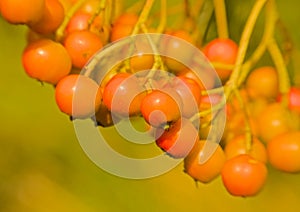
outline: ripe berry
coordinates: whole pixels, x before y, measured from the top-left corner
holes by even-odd
[[[47,34],[55,32],[56,29],[60,26],[64,19],[65,13],[64,14],[64,9],[61,3],[57,0],[45,0],[45,9],[43,15],[39,21],[29,25],[30,28],[35,31],[42,34]]]
[[[261,67],[256,69],[251,72],[246,81],[246,88],[248,93],[251,98],[258,98],[275,99],[278,95],[279,89],[279,85],[277,71],[272,67],[267,67]]]
[[[89,27],[89,22],[93,17],[93,15],[88,13],[80,12],[76,12],[71,18],[66,28],[66,34],[79,30],[89,30],[94,33],[97,34],[101,29],[103,24],[100,16],[96,16],[92,23],[91,23]]]
[[[111,42],[118,40],[125,37],[130,36],[135,25],[138,20],[138,16],[134,14],[130,13],[125,13],[123,14],[117,18],[113,25],[111,32],[111,36],[110,38]]]
[[[164,151],[169,155],[172,157],[177,158],[182,158],[187,156],[192,149],[195,144],[195,142],[198,142],[198,132],[194,126],[188,119],[182,118],[171,124],[171,125],[168,129],[164,130],[160,128],[157,129],[156,136],[156,144]],[[161,134],[162,130],[164,132]]]
[[[72,66],[70,57],[64,47],[59,43],[53,41],[49,39],[43,39],[32,42],[25,49],[23,53],[22,60],[24,68],[27,74],[31,77],[41,81],[50,83],[55,84],[62,78],[67,75],[68,75],[71,70],[71,66]]]
[[[168,56],[165,59],[166,64],[171,71],[175,73],[178,73],[187,68],[186,67],[186,66],[191,64],[194,52],[192,47],[191,46],[194,42],[189,33],[183,30],[180,30],[169,33],[172,37],[167,37],[166,43],[163,46],[163,50],[164,54]]]
[[[90,14],[95,14],[97,11],[99,4],[99,0],[86,0],[83,5],[79,8],[78,12],[82,12]]]
[[[82,68],[95,53],[103,47],[100,37],[93,33],[89,31],[83,30],[85,31],[75,31],[69,34],[66,38],[64,42],[64,45],[71,57],[73,65],[78,68]]]
[[[257,194],[261,190],[265,183],[267,176],[268,171],[267,170],[266,165],[262,162],[256,160],[250,156],[245,154],[243,155],[239,155],[229,160],[225,163],[221,173],[223,182],[227,190],[231,195],[244,197],[249,196],[253,196]]]
[[[141,41],[137,41],[134,43],[135,49],[134,56],[130,58],[130,66],[131,70],[135,72],[139,71],[148,70],[152,68],[154,61],[154,57],[150,53],[154,52],[153,51],[150,44],[147,42]]]
[[[201,98],[201,89],[199,85],[192,79],[184,77],[175,77],[172,81],[170,86],[178,93],[182,100],[183,105],[182,110],[182,114],[183,116],[188,118],[194,115],[194,114],[198,112],[198,108],[200,104]]]
[[[300,113],[300,88],[296,87],[291,87],[287,95],[288,97],[288,105],[289,109],[298,113]],[[282,98],[281,94],[280,96],[279,94],[278,101],[281,102]]]
[[[219,175],[224,164],[226,159],[225,155],[221,147],[217,144],[209,144],[216,148],[214,152],[204,163],[200,163],[200,158],[206,155],[205,149],[204,147],[206,143],[206,142],[210,142],[212,141],[205,141],[201,140],[195,144],[195,146],[191,152],[184,160],[184,171],[193,178],[197,181],[199,181],[203,183],[209,183]]]
[[[267,146],[267,150],[270,164],[277,169],[283,171],[292,173],[299,172],[300,170],[300,131],[289,131],[291,132],[284,133],[277,136],[268,142]]]
[[[137,78],[133,75],[126,73],[119,73],[114,76],[111,80],[109,80],[104,89],[103,94],[103,101],[107,108],[113,113],[124,115],[136,115],[140,112],[140,108],[142,100],[145,96],[145,92],[144,92],[142,87],[139,83]]]
[[[247,149],[246,136],[244,135],[240,135],[227,142],[224,150],[226,155],[227,159],[230,159],[238,155],[244,154],[248,154],[254,158],[255,159],[264,163],[268,162],[267,161],[267,153],[266,148],[262,142],[255,137],[252,137],[251,146],[249,150]]]
[[[71,17],[65,30],[66,30],[66,34],[68,34],[75,31],[80,30],[88,30],[88,22],[92,16],[91,14],[81,12],[77,12]]]
[[[180,108],[182,107],[182,103],[183,102],[176,100],[181,98],[179,96],[174,90],[173,93],[167,93],[163,91],[157,90],[155,90],[150,93],[146,95],[146,96],[143,100],[141,106],[141,110],[142,114],[145,119],[151,126],[155,127],[159,127],[168,123],[169,122],[175,121],[179,119],[180,117]]]
[[[61,111],[75,118],[85,118],[90,117],[95,114],[95,112],[99,109],[101,102],[101,93],[99,87],[97,83],[91,79],[87,77],[82,75],[73,74],[67,76],[60,80],[55,89],[55,96],[57,104]]]
[[[29,1],[19,0],[1,0],[0,3],[0,12],[2,16],[4,19],[12,24],[26,24],[35,23],[39,21],[42,17],[45,9],[45,1],[43,0],[33,0]]]
[[[198,85],[200,86],[201,90],[208,90],[214,88],[215,83],[215,79],[213,73],[212,74],[209,70],[208,72],[202,71],[199,74],[199,76],[195,74],[192,70],[188,69],[185,69],[179,73],[178,76],[183,77],[184,77],[192,79],[197,82]]]
[[[259,136],[262,140],[263,141],[267,143],[268,142],[278,135],[279,135],[286,132],[294,130],[298,130],[300,127],[300,120],[298,115],[289,110],[280,103],[272,103],[264,108],[258,118],[258,122]]]
[[[227,65],[234,65],[237,57],[238,47],[238,46],[235,42],[230,39],[224,39],[218,38],[209,42],[205,47],[203,51],[203,52],[209,60],[210,62],[215,63],[219,63]],[[216,68],[216,71],[223,82],[227,80],[231,74],[232,70],[224,69],[220,68]]]

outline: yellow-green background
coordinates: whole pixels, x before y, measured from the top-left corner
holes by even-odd
[[[285,174],[271,169],[265,188],[259,195],[249,198],[242,198],[230,196],[223,186],[220,178],[207,185],[200,184],[196,187],[194,181],[183,172],[182,164],[168,173],[152,179],[142,180],[131,180],[119,178],[105,172],[92,163],[82,150],[76,138],[72,123],[67,116],[61,113],[55,104],[53,87],[47,84],[43,86],[26,75],[21,64],[21,54],[26,43],[25,38],[25,27],[10,25],[0,19],[0,139],[0,211],[105,211],[246,211],[300,211],[300,174]],[[278,0],[280,14],[290,30],[296,46],[300,47],[300,31],[299,27],[300,17],[299,9],[300,5],[297,0]],[[240,24],[247,15],[252,1],[245,1],[241,7],[242,1],[236,1],[232,0],[228,2],[231,11],[230,28],[233,37],[238,38],[241,28]],[[297,73],[297,69],[292,71]],[[117,138],[112,135],[112,139]]]

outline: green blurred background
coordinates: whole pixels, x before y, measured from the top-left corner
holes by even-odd
[[[129,180],[110,175],[93,164],[82,150],[76,138],[72,123],[67,116],[61,113],[55,104],[53,87],[47,84],[43,85],[27,76],[23,70],[21,63],[21,55],[26,43],[26,28],[21,26],[12,26],[0,19],[0,62],[1,66],[0,91],[0,185],[0,211],[124,211],[241,211],[300,211],[300,174],[284,174],[270,168],[270,173],[265,188],[258,196],[249,198],[232,197],[227,192],[219,178],[207,185],[199,184],[197,188],[194,181],[184,173],[182,164],[168,173],[152,179],[142,180]],[[300,48],[300,15],[299,11],[300,3],[295,0],[278,0],[279,10],[295,42],[295,47]],[[231,13],[230,23],[232,38],[238,38],[241,28],[241,24],[245,19],[253,1],[236,1],[232,0],[227,2]],[[257,31],[256,35],[258,39],[262,31]],[[296,69],[291,68],[292,72],[297,73]],[[118,139],[116,135],[111,139]]]

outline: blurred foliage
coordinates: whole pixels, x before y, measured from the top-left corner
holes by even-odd
[[[0,112],[1,116],[0,123],[0,211],[10,212],[17,211],[148,211],[200,211],[204,210],[213,211],[300,211],[300,175],[296,174],[292,175],[281,173],[270,168],[270,173],[265,188],[258,196],[251,198],[239,198],[233,197],[228,194],[219,178],[207,185],[200,184],[196,186],[194,181],[184,173],[182,164],[168,173],[152,179],[142,180],[131,180],[119,178],[105,172],[92,163],[82,150],[76,138],[72,123],[67,116],[61,113],[55,105],[53,87],[47,84],[43,85],[29,78],[23,70],[21,63],[21,55],[26,43],[26,27],[10,25],[0,19],[0,56],[2,76],[0,80],[0,93],[1,97]],[[241,1],[226,0],[229,17],[230,35],[234,40],[238,41],[246,19],[254,0]],[[300,30],[299,26],[300,14],[298,10],[300,4],[298,0],[277,0],[281,17],[290,32],[296,48],[300,48]],[[259,20],[259,28],[254,33],[251,43],[251,49],[261,36],[263,20]],[[104,131],[109,134],[111,141],[121,141],[111,128]],[[295,78],[299,75],[297,69],[291,68]],[[270,63],[266,57],[261,63]]]

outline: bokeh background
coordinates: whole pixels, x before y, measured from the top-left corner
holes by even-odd
[[[195,211],[300,211],[300,174],[289,174],[281,173],[271,168],[265,188],[259,195],[249,198],[234,197],[229,195],[223,185],[220,178],[206,185],[200,184],[196,185],[194,181],[184,173],[182,164],[166,174],[155,178],[144,180],[133,180],[123,179],[109,174],[99,168],[90,161],[81,148],[76,138],[72,123],[67,116],[61,113],[55,104],[53,87],[46,84],[42,85],[38,82],[28,77],[23,70],[21,62],[21,55],[26,43],[26,27],[9,25],[0,18],[0,68],[1,72],[0,85],[0,211],[6,212],[31,211],[35,212],[54,211]],[[280,14],[292,36],[296,48],[300,48],[300,15],[299,11],[300,3],[296,0],[278,0]],[[242,25],[254,1],[226,1],[228,5],[230,26],[230,31],[233,38],[237,40],[242,29]],[[294,81],[298,77],[297,62],[291,68]],[[120,139],[112,129],[108,129],[111,139]],[[263,28],[257,30],[253,40],[259,39]]]

